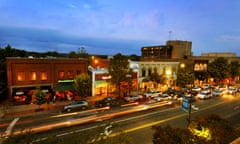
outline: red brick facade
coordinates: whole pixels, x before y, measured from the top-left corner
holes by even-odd
[[[79,74],[84,73],[88,73],[88,69],[89,61],[86,59],[59,58],[26,58],[8,57],[7,59],[6,57],[7,67],[7,76],[8,82],[9,100],[13,100],[14,95],[18,94],[29,95],[25,93],[31,89],[37,88],[50,90],[58,85],[58,81],[61,80],[73,80],[76,75]]]

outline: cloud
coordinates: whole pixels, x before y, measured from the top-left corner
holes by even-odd
[[[70,8],[77,8],[77,6],[73,4],[68,4],[67,6]]]

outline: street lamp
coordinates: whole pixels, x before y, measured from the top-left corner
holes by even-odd
[[[187,122],[188,120],[188,127],[191,121],[191,116],[192,106],[192,102],[193,96],[192,91],[194,83],[194,75],[193,78],[191,74],[190,77],[187,78],[191,78],[190,94],[190,96],[187,100],[188,106],[187,104],[188,117]],[[181,69],[185,69],[185,64],[183,63],[181,63],[180,66]],[[185,101],[184,100],[182,105],[185,106],[185,104],[183,103],[187,102]],[[184,110],[186,107],[184,108],[183,106]],[[190,71],[185,71],[188,72]]]

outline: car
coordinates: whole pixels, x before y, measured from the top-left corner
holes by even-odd
[[[197,93],[197,98],[200,99],[207,99],[212,97],[212,96],[211,92],[207,91],[201,91],[198,95]]]
[[[192,91],[199,92],[201,91],[201,87],[196,86],[192,88]]]
[[[154,100],[158,101],[158,102],[162,101],[167,100],[170,98],[168,94],[164,94],[160,95],[154,98]]]
[[[237,89],[232,87],[230,88],[228,88],[227,91],[228,94],[235,94],[237,91]]]
[[[89,105],[87,101],[85,100],[76,100],[78,101],[73,101],[73,102],[65,106],[64,106],[63,110],[67,112],[71,112],[73,110],[83,110],[87,109]]]
[[[108,107],[115,106],[119,106],[120,104],[118,100],[114,97],[113,96],[110,96],[106,97],[102,99],[95,102],[95,107],[105,107],[110,106]]]
[[[125,101],[130,102],[131,102],[143,99],[143,96],[141,95],[131,95],[129,96],[124,98]]]
[[[145,96],[143,97],[147,98],[151,98],[153,94],[154,94],[158,93],[154,91],[149,91],[143,95]]]
[[[211,85],[209,84],[205,84],[201,87],[204,89],[208,89],[211,88]]]
[[[225,92],[223,89],[222,91],[219,89],[215,89],[212,93],[213,96],[222,96],[226,93]]]
[[[219,84],[219,88],[222,92],[222,90],[227,90],[227,85],[223,84],[221,84],[220,86]]]

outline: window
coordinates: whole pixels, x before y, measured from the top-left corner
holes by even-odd
[[[36,72],[30,72],[30,78],[29,79],[33,81],[36,80]]]
[[[59,71],[58,75],[59,79],[64,79],[64,71]]]
[[[69,79],[73,79],[74,75],[73,77],[73,71],[69,71],[67,72],[67,76]]]
[[[17,80],[20,81],[24,81],[25,79],[25,73],[23,72],[17,72]]]
[[[146,75],[146,71],[144,67],[142,70],[142,77],[145,77]]]
[[[47,80],[48,76],[47,78],[47,72],[41,72],[40,75],[40,79],[43,80]]]

